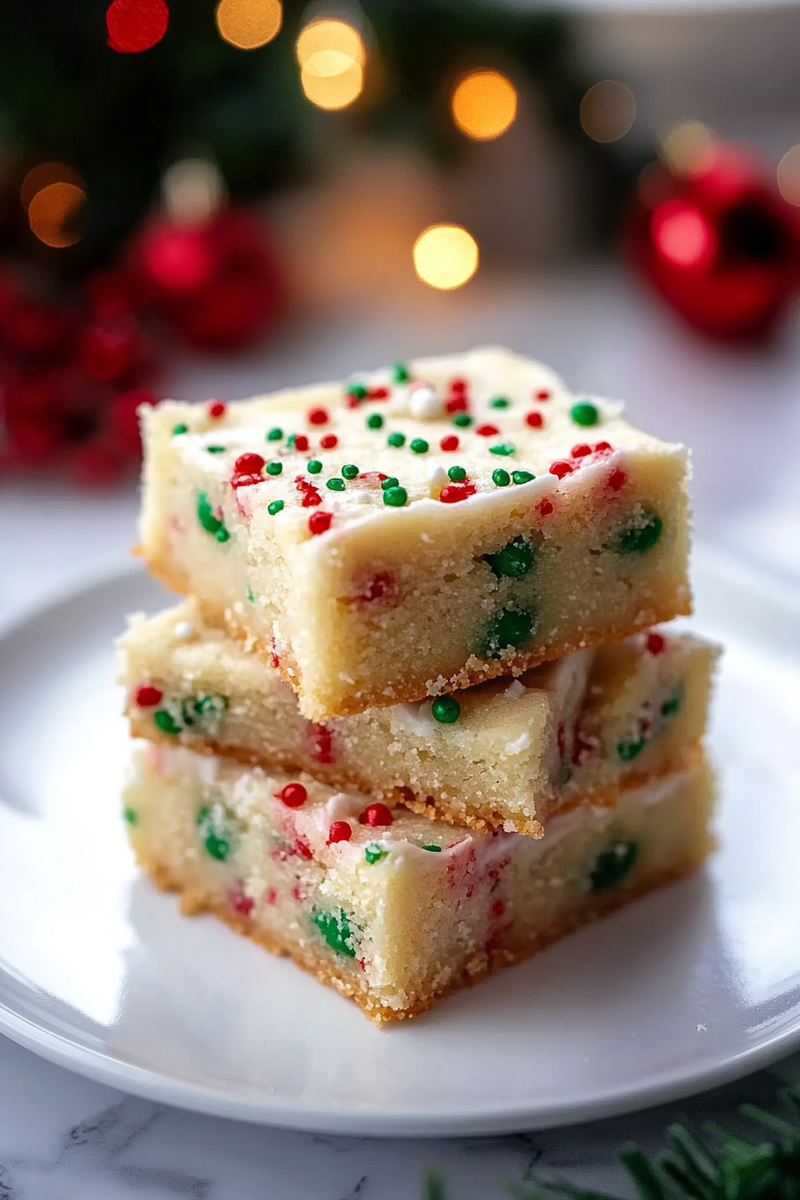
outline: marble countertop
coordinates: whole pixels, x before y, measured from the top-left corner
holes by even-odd
[[[233,361],[188,359],[175,364],[169,390],[185,398],[233,397],[286,384],[345,374],[355,366],[498,341],[547,360],[576,387],[625,398],[632,418],[659,435],[693,445],[698,534],[800,584],[800,473],[791,469],[787,447],[800,441],[800,316],[794,315],[772,353],[711,348],[686,334],[628,279],[599,268],[536,283],[500,281],[453,294],[428,296],[415,310],[350,313],[316,318],[287,333],[276,348]],[[552,1169],[598,1189],[625,1188],[613,1159],[614,1147],[630,1138],[654,1150],[664,1128],[678,1113],[725,1122],[743,1099],[769,1103],[782,1082],[800,1081],[800,1054],[758,1075],[691,1101],[587,1126],[491,1139],[387,1141],[338,1138],[254,1127],[175,1110],[128,1096],[68,1073],[0,1037],[0,1200],[100,1200],[188,1198],[220,1200],[417,1200],[425,1172],[435,1167],[445,1179],[447,1200],[490,1200],[533,1168]],[[134,541],[137,499],[132,486],[101,493],[83,493],[39,481],[13,483],[0,489],[4,570],[0,580],[0,613],[20,607]]]

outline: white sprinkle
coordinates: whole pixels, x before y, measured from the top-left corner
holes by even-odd
[[[505,751],[507,754],[512,755],[519,753],[530,746],[530,736],[527,731],[523,731],[514,741],[506,744]]]
[[[191,622],[187,621],[180,621],[175,624],[173,631],[174,636],[181,640],[188,640],[195,636],[195,629]]]
[[[412,415],[423,420],[434,420],[442,414],[442,406],[438,396],[432,387],[428,386],[415,388],[410,397],[409,406]]]
[[[505,695],[512,699],[516,699],[522,696],[527,690],[520,680],[516,679],[505,689]]]
[[[437,465],[429,467],[426,478],[430,488],[431,494],[437,494],[448,483],[448,477],[446,471],[440,466]]]
[[[700,1023],[696,1024],[696,1029],[698,1033],[707,1032],[707,1025]]]

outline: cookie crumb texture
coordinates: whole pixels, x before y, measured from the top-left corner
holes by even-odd
[[[133,734],[279,770],[305,771],[319,779],[402,801],[416,812],[480,829],[501,828],[539,838],[550,815],[560,806],[590,799],[595,803],[613,803],[620,788],[684,768],[696,757],[705,726],[716,647],[695,637],[664,631],[637,635],[617,645],[583,651],[524,673],[518,680],[495,679],[458,693],[412,704],[378,708],[317,724],[300,715],[296,697],[273,668],[251,653],[189,600],[152,618],[134,617],[120,642],[122,682]]]
[[[458,356],[418,361],[346,382],[292,390],[227,406],[221,417],[210,417],[207,407],[168,402],[142,412],[145,449],[142,543],[151,570],[176,590],[197,595],[204,608],[279,670],[299,697],[302,713],[315,722],[393,703],[419,701],[628,635],[689,611],[687,453],[638,431],[623,420],[619,404],[574,396],[547,368],[496,348]]]
[[[503,833],[476,833],[420,817],[354,792],[338,792],[307,777],[298,779],[149,743],[137,748],[124,802],[128,833],[139,861],[161,888],[181,892],[184,913],[210,911],[273,952],[290,955],[299,965],[356,1002],[377,1024],[420,1014],[455,989],[527,957],[586,922],[698,866],[712,847],[708,826],[713,796],[711,773],[704,763],[643,788],[627,790],[613,809],[579,808],[554,819],[544,840]]]

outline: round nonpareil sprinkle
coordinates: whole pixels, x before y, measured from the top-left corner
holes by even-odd
[[[366,426],[370,429],[381,429],[384,424],[384,418],[382,414],[378,413],[370,413],[366,419]]]
[[[304,434],[297,434],[295,435],[291,435],[289,441],[292,447],[299,452],[307,452],[309,448],[309,442],[308,437]]]
[[[225,403],[219,400],[209,401],[207,412],[209,416],[214,419],[218,419],[225,415],[227,407]]]
[[[344,478],[348,480],[354,479],[359,475],[359,470],[357,466],[353,464],[344,464],[341,469],[341,473]]]
[[[318,407],[310,410],[307,417],[309,424],[317,426],[327,424],[329,420],[329,412],[324,408]]]
[[[184,423],[179,423],[173,426],[172,431],[173,435],[180,435],[188,432],[188,426]]]
[[[514,484],[519,485],[532,481],[536,477],[533,473],[523,470],[512,471],[512,477]]]
[[[572,458],[578,458],[585,457],[591,454],[591,446],[586,443],[578,443],[572,447],[571,454]]]
[[[273,516],[282,511],[285,505],[283,500],[275,500],[270,502],[267,510],[269,514]]]
[[[163,692],[159,689],[151,685],[139,685],[135,690],[133,696],[134,702],[138,707],[143,708],[155,707],[159,704],[163,697]]]
[[[556,460],[549,468],[549,473],[560,479],[564,478],[575,470],[575,464],[566,460]]]
[[[380,482],[381,489],[385,491],[391,488],[398,486],[399,480],[395,477],[384,477]]]
[[[490,447],[490,453],[500,456],[511,456],[515,451],[515,446],[510,443],[501,443]]]
[[[260,454],[253,452],[246,452],[237,457],[234,464],[234,470],[236,474],[257,474],[263,470],[265,464],[265,460]]]
[[[326,481],[326,487],[332,491],[344,491],[346,486],[344,480],[338,477],[333,477]]]
[[[220,454],[225,452],[226,447],[221,445],[210,445],[206,447],[207,452],[211,454]]]
[[[652,655],[657,656],[664,652],[666,648],[666,639],[660,632],[652,631],[647,635],[646,644],[647,651]]]
[[[454,465],[448,469],[447,473],[450,480],[454,482],[460,482],[466,479],[467,474],[466,469],[459,465]]]
[[[456,482],[448,485],[443,488],[439,496],[440,501],[447,504],[460,502],[475,494],[476,490],[473,484],[463,482]]]
[[[396,431],[389,434],[387,440],[387,444],[392,447],[397,448],[403,447],[406,441],[406,435],[400,432]]]
[[[412,452],[418,454],[427,453],[429,449],[429,443],[425,440],[421,438],[413,438],[409,447]]]
[[[334,434],[330,433],[324,435],[320,440],[320,447],[323,449],[334,449],[338,444],[338,437]]]
[[[570,412],[571,418],[575,424],[586,427],[594,426],[598,423],[600,416],[598,408],[593,404],[587,401],[574,404],[571,408]]]
[[[473,418],[468,414],[464,412],[457,412],[453,419],[452,424],[460,428],[468,428],[473,422]]]
[[[403,507],[406,503],[408,498],[406,489],[400,486],[393,486],[386,488],[383,493],[384,504],[393,507]]]
[[[511,482],[511,477],[507,471],[501,468],[493,470],[492,479],[496,486],[501,487],[507,487]]]
[[[490,423],[483,423],[475,427],[475,433],[481,436],[487,437],[497,435],[500,431],[498,427]]]
[[[458,701],[451,695],[438,697],[433,701],[431,710],[434,718],[437,722],[444,724],[451,724],[457,721],[461,712],[461,707]]]
[[[266,464],[266,472],[271,476],[277,476],[281,474],[283,469],[283,464],[279,461],[272,461]]]
[[[368,864],[373,865],[380,861],[388,852],[382,849],[378,842],[370,842],[365,847],[365,859]]]
[[[292,782],[285,785],[276,797],[280,799],[287,807],[294,808],[299,808],[304,804],[307,798],[307,789],[300,783],[296,782]]]
[[[359,816],[359,822],[364,825],[375,827],[388,826],[393,823],[393,816],[390,808],[386,805],[378,801],[367,806]]]
[[[550,390],[546,389],[539,389],[535,394],[535,398],[540,401],[545,401],[551,399],[551,394]]]
[[[348,821],[340,820],[332,823],[328,833],[327,844],[333,844],[343,841],[349,841],[352,836],[352,828]]]
[[[525,420],[527,425],[532,428],[542,428],[544,424],[544,419],[541,413],[533,410],[526,415]]]
[[[490,400],[490,407],[494,409],[505,409],[510,407],[510,401],[507,397],[499,396]]]
[[[442,438],[440,442],[440,449],[445,452],[456,451],[459,447],[459,438],[455,435],[449,435]]]
[[[310,474],[319,474],[322,470],[322,463],[318,460],[313,459],[307,462],[307,469]]]
[[[366,399],[367,394],[367,389],[363,384],[357,383],[351,383],[346,390],[346,394],[360,400]]]
[[[329,529],[332,522],[333,516],[330,512],[320,511],[316,511],[309,517],[308,524],[309,530],[312,535],[321,535]]]
[[[266,436],[266,440],[271,442],[274,441],[280,441],[283,437],[283,432],[281,428],[277,427],[273,427],[268,432]]]
[[[410,379],[410,373],[406,365],[398,362],[393,365],[391,372],[393,382],[397,384],[407,383]]]

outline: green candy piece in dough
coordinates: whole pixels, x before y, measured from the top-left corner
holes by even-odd
[[[675,715],[680,710],[684,696],[683,684],[679,684],[668,699],[662,705],[660,709],[662,716],[669,717]]]
[[[199,809],[196,818],[196,822],[203,845],[207,853],[217,861],[224,862],[228,859],[232,851],[235,834],[235,829],[231,815],[220,804],[209,806],[204,806]]]
[[[229,704],[228,698],[220,694],[203,694],[196,697],[181,701],[181,713],[184,724],[189,727],[195,724],[204,722],[211,723],[219,718],[227,711]]]
[[[215,537],[218,542],[223,543],[230,539],[230,535],[221,519],[216,516],[205,492],[201,492],[198,496],[197,505],[197,513],[198,521],[204,529]]]
[[[501,577],[522,578],[531,570],[534,560],[534,549],[532,543],[520,536],[507,543],[501,550],[493,554],[484,555],[485,560],[490,566],[495,575]]]
[[[624,554],[643,554],[652,549],[660,540],[663,530],[663,522],[658,515],[652,513],[648,515],[645,523],[632,526],[622,532],[619,536],[617,543],[617,550]]]
[[[534,616],[528,609],[506,608],[501,610],[494,616],[484,632],[479,644],[479,652],[483,657],[490,658],[498,657],[508,647],[516,648],[525,643],[530,637],[534,626]]]
[[[597,891],[607,890],[617,885],[629,872],[635,863],[638,853],[638,847],[635,842],[617,841],[597,855],[590,873],[590,882],[592,890]]]
[[[388,852],[382,849],[378,842],[369,842],[365,848],[365,859],[368,864],[374,865],[387,855]]]
[[[138,814],[134,809],[126,805],[123,808],[123,817],[126,823],[131,826],[135,826],[138,822]]]
[[[630,762],[637,758],[644,748],[646,744],[646,738],[641,738],[635,741],[617,743],[617,753],[622,762]]]
[[[354,958],[356,954],[350,923],[346,913],[340,909],[337,913],[323,910],[314,910],[312,914],[312,920],[331,949],[348,957]]]
[[[153,720],[155,725],[160,731],[170,735],[175,736],[182,732],[182,728],[173,715],[166,709],[159,709],[154,714]]]

